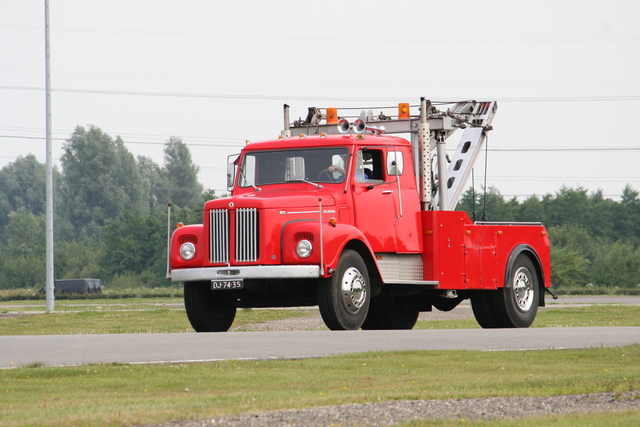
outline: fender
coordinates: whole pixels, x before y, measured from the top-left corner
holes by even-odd
[[[327,273],[330,269],[335,270],[342,252],[347,245],[355,240],[361,242],[367,249],[372,258],[375,259],[372,248],[361,230],[351,225],[345,224],[338,224],[334,226],[328,223],[323,224],[322,233],[322,249],[320,245],[320,234],[317,220],[296,220],[283,225],[281,234],[282,238],[281,253],[282,263],[295,265],[306,264],[314,264],[319,265],[321,261],[320,251],[323,250],[322,257],[325,269],[325,278],[332,275]],[[306,258],[299,257],[296,252],[296,244],[303,239],[309,240],[313,246],[312,254]]]
[[[506,287],[510,286],[510,278],[513,272],[513,265],[517,257],[521,254],[525,253],[533,258],[533,262],[536,268],[536,272],[540,280],[544,287],[550,287],[551,285],[547,279],[548,279],[545,274],[542,262],[538,254],[533,247],[527,244],[518,244],[511,252],[507,260],[507,264],[505,270],[504,282]],[[540,289],[539,306],[545,307],[544,290]]]
[[[174,231],[171,239],[170,254],[170,263],[171,269],[178,268],[194,268],[204,266],[205,260],[205,252],[204,227],[201,223],[194,225],[189,225],[178,228]],[[181,245],[187,242],[190,242],[194,244],[196,248],[196,252],[194,258],[188,261],[184,260],[179,254]]]

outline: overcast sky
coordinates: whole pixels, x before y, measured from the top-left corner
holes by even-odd
[[[95,125],[113,137],[120,135],[133,155],[151,156],[158,165],[163,163],[163,143],[171,136],[183,137],[200,169],[200,180],[205,187],[225,191],[225,156],[239,151],[247,140],[255,141],[277,137],[283,126],[282,103],[290,103],[292,119],[306,115],[307,107],[378,107],[403,102],[418,103],[421,96],[442,102],[466,99],[498,100],[498,110],[489,139],[488,185],[497,187],[504,196],[554,193],[563,186],[602,190],[607,197],[617,198],[627,182],[640,191],[640,142],[636,133],[640,116],[640,0],[578,1],[342,1],[50,0],[53,140],[55,161],[58,165],[64,142],[77,126]],[[30,153],[45,162],[45,121],[44,0],[0,0],[0,167]],[[476,167],[477,182],[484,172],[483,163]]]

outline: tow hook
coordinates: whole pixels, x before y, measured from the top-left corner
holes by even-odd
[[[545,288],[545,291],[551,295],[552,295],[553,299],[556,300],[558,299],[558,296],[552,292],[549,288]]]

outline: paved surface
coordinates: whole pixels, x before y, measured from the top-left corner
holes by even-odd
[[[546,328],[487,330],[346,331],[338,332],[323,330],[300,330],[324,328],[320,317],[316,316],[277,321],[272,325],[260,324],[252,331],[209,334],[127,334],[24,336],[0,336],[0,368],[14,367],[32,363],[43,363],[47,365],[78,365],[92,363],[146,363],[208,361],[235,359],[302,358],[371,351],[459,349],[492,351],[533,349],[584,348],[602,346],[619,346],[640,343],[640,327]],[[547,307],[580,304],[640,304],[640,297],[592,296],[562,297],[556,301],[547,298]],[[452,311],[422,313],[420,320],[444,320],[450,318],[474,317],[467,302]],[[294,324],[281,325],[282,321]]]
[[[621,346],[640,343],[640,327],[587,327],[583,328],[543,328],[488,330],[469,329],[449,330],[370,331],[339,331],[230,332],[224,333],[66,335],[28,336],[0,336],[0,367],[13,367],[33,363],[43,363],[47,365],[78,365],[92,363],[144,363],[210,361],[233,359],[303,358],[372,351],[459,349],[492,351],[507,350],[582,348],[605,346]]]

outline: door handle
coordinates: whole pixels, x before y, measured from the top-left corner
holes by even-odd
[[[383,193],[381,194],[391,194],[394,192],[391,190],[386,190],[381,192]]]

